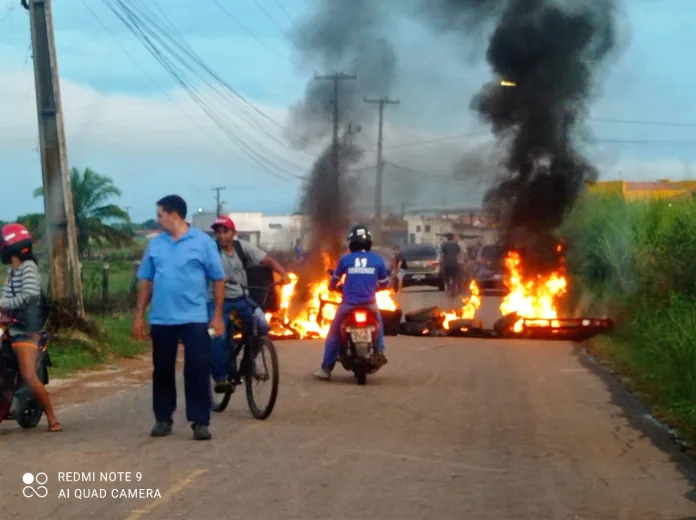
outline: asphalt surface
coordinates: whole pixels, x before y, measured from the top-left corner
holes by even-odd
[[[574,346],[567,343],[400,337],[390,337],[387,344],[389,363],[362,388],[339,367],[332,383],[313,381],[310,375],[321,359],[322,341],[278,342],[282,381],[276,410],[265,423],[250,417],[242,394],[234,395],[229,410],[213,416],[211,442],[194,442],[184,416],[182,380],[173,436],[154,440],[148,436],[152,423],[148,360],[128,367],[115,383],[84,385],[78,394],[58,398],[64,433],[47,434],[45,421],[36,430],[22,431],[15,423],[0,423],[0,520],[35,518],[46,515],[59,520],[96,519],[251,518],[258,520],[301,519],[579,519],[672,520],[696,516],[693,462],[677,450],[666,434],[647,417],[641,406]],[[24,498],[22,474],[46,472],[48,496]],[[442,301],[443,293],[432,292],[403,293],[402,304],[408,310]],[[96,472],[96,481],[59,482],[59,472]],[[131,472],[131,482],[100,482],[100,472]],[[482,310],[485,323],[495,320],[496,301],[487,299]],[[113,498],[118,489],[143,489],[144,498]],[[105,498],[89,498],[94,489],[104,489]],[[48,389],[61,396],[60,383]]]

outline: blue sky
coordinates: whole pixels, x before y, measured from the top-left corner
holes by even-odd
[[[164,7],[170,22],[207,65],[274,122],[270,123],[241,103],[206,95],[230,121],[240,125],[246,143],[282,166],[282,173],[249,161],[176,84],[171,77],[100,0],[61,0],[54,2],[54,16],[70,164],[82,168],[88,166],[111,177],[123,192],[119,204],[129,207],[133,219],[141,221],[154,215],[154,201],[168,192],[182,193],[192,208],[214,208],[214,186],[226,186],[223,197],[229,210],[288,213],[296,208],[298,189],[318,150],[295,151],[283,141],[287,107],[302,97],[307,82],[322,64],[304,64],[287,35],[311,4],[309,0],[277,0],[241,0],[224,3],[232,18],[213,0],[192,3],[184,0],[152,1],[148,5]],[[632,0],[624,7],[622,44],[602,77],[602,94],[592,103],[590,128],[595,140],[587,149],[601,169],[602,177],[642,180],[696,178],[696,63],[691,56],[696,44],[693,22],[696,18],[696,3],[692,0]],[[472,203],[480,195],[481,183],[454,179],[451,168],[466,150],[487,150],[488,130],[468,109],[470,98],[490,76],[481,44],[463,48],[461,43],[434,35],[419,27],[403,26],[395,37],[399,60],[398,77],[393,94],[402,104],[386,109],[385,159],[394,165],[385,170],[389,206]],[[41,181],[27,12],[20,8],[18,0],[0,0],[0,168],[11,194],[0,209],[0,219],[43,210],[41,199],[32,199],[31,192]],[[374,163],[374,121],[366,121],[362,137],[368,148],[362,164],[365,190],[369,192]],[[606,122],[601,119],[674,123],[669,125]],[[263,132],[248,128],[251,119]]]

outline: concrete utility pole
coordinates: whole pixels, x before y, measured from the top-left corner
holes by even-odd
[[[346,80],[356,80],[358,76],[342,73],[320,76],[315,74],[315,80],[328,80],[333,82],[333,94],[331,102],[333,117],[333,125],[332,168],[334,172],[333,181],[334,179],[334,188],[337,193],[340,188],[340,160],[339,135],[340,121],[339,98],[339,90],[340,82]]]
[[[221,214],[222,204],[221,206],[220,192],[226,189],[225,187],[216,187],[211,189],[213,190],[211,191],[216,191],[216,215],[219,217]]]
[[[39,135],[42,164],[45,212],[50,256],[51,296],[56,300],[73,304],[78,315],[84,318],[84,304],[77,244],[77,236],[66,147],[52,16],[50,0],[31,0],[22,4],[29,9],[32,42]]]
[[[391,100],[387,98],[373,99],[364,98],[364,103],[378,104],[378,137],[377,160],[375,198],[374,237],[375,243],[381,244],[382,234],[382,197],[383,169],[384,165],[382,153],[383,145],[383,119],[384,105],[391,104],[395,105],[401,102],[398,100]]]

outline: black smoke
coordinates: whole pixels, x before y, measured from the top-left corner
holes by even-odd
[[[471,105],[481,118],[491,124],[493,132],[506,147],[507,152],[500,169],[489,173],[498,177],[486,195],[485,203],[501,220],[504,240],[511,248],[551,241],[537,239],[552,234],[562,222],[587,183],[597,180],[598,172],[577,147],[577,134],[594,92],[597,75],[616,44],[616,0],[441,0],[428,2],[428,8],[441,28],[466,34],[473,28],[493,27],[486,55],[497,80],[485,86],[473,100]]]
[[[296,29],[293,39],[305,62],[321,75],[343,73],[357,77],[338,82],[339,134],[343,136],[339,156],[340,169],[335,170],[332,159],[333,107],[335,94],[333,81],[310,78],[303,99],[291,107],[289,127],[298,146],[320,144],[326,148],[314,164],[302,197],[301,208],[309,213],[312,227],[312,247],[316,250],[328,244],[332,258],[340,253],[342,241],[350,224],[353,191],[348,171],[362,156],[357,140],[362,123],[375,115],[375,106],[363,102],[364,97],[388,96],[396,74],[396,54],[387,36],[388,10],[384,4],[367,0],[320,0],[313,3],[313,11]]]

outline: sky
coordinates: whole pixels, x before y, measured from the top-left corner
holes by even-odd
[[[312,76],[335,71],[303,57],[289,35],[312,7],[312,0],[199,0],[151,0],[147,3],[178,36],[178,41],[192,50],[228,90],[201,83],[196,90],[213,117],[206,113],[108,8],[104,0],[56,0],[53,12],[69,164],[80,169],[90,168],[112,179],[123,195],[114,201],[129,211],[134,222],[154,217],[156,199],[173,192],[184,196],[191,210],[215,210],[215,187],[224,187],[221,196],[228,211],[256,211],[284,215],[296,210],[302,184],[322,146],[299,149],[293,145],[293,129],[288,126],[288,108],[301,99]],[[621,43],[599,77],[599,91],[591,105],[585,149],[599,169],[601,179],[647,180],[696,178],[696,91],[691,80],[696,77],[696,62],[691,56],[696,45],[696,33],[692,29],[696,14],[694,0],[629,0],[621,7]],[[393,34],[399,59],[397,78],[390,95],[401,103],[384,109],[385,205],[396,212],[400,207],[477,205],[489,175],[483,158],[476,171],[462,178],[455,166],[463,156],[488,154],[494,144],[489,129],[469,108],[471,98],[492,76],[485,60],[485,45],[473,40],[467,45],[404,23]],[[43,212],[43,202],[31,194],[42,182],[28,16],[18,0],[0,0],[0,171],[6,196],[0,209],[0,219],[7,220],[26,213]],[[376,118],[363,122],[359,138],[366,152],[355,170],[367,193],[375,183]],[[358,207],[370,208],[373,199],[365,196]]]

